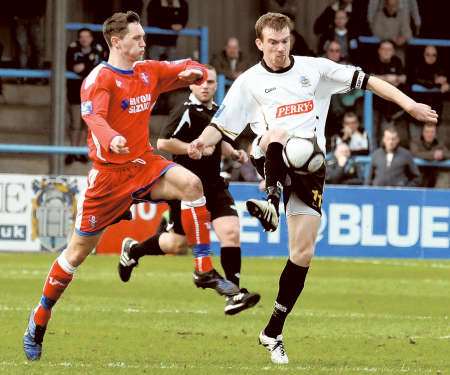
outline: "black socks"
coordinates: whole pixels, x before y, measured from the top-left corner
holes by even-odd
[[[303,289],[306,277],[309,267],[302,267],[295,264],[288,259],[285,267],[280,277],[278,295],[275,302],[275,306],[269,322],[264,331],[267,336],[274,338],[281,334],[286,317],[292,309]]]
[[[226,279],[232,282],[239,287],[240,278],[241,262],[241,251],[240,247],[221,247],[221,264],[225,274]]]
[[[137,260],[141,257],[147,255],[163,255],[165,254],[161,249],[159,245],[159,238],[161,234],[157,234],[142,242],[135,245],[130,249],[130,255],[133,259]]]
[[[275,206],[278,212],[281,190],[279,185],[284,183],[286,177],[287,171],[282,155],[283,147],[284,147],[281,143],[273,142],[268,145],[266,153],[265,172],[266,190],[268,197]]]

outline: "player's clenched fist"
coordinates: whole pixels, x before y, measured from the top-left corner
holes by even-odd
[[[205,147],[202,141],[198,139],[196,139],[190,143],[188,147],[188,156],[193,159],[197,160],[201,159],[203,152],[203,151]]]
[[[190,84],[194,83],[203,77],[203,73],[200,69],[196,69],[195,68],[191,69],[187,69],[179,73],[178,76],[179,79],[186,82]]]
[[[130,152],[128,147],[126,146],[127,140],[122,136],[116,136],[111,140],[110,147],[111,151],[117,154],[126,154]]]

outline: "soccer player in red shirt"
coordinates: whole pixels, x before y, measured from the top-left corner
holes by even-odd
[[[209,216],[201,182],[197,176],[188,170],[155,154],[149,143],[148,124],[152,109],[158,97],[162,93],[192,84],[201,84],[208,74],[203,65],[187,60],[174,62],[140,61],[144,54],[145,43],[144,38],[145,34],[137,14],[130,11],[126,13],[116,13],[104,22],[103,33],[110,49],[109,60],[95,67],[84,81],[81,90],[81,115],[88,126],[88,140],[89,156],[94,164],[88,176],[88,186],[79,198],[75,230],[67,247],[54,262],[46,279],[40,303],[32,310],[23,341],[24,350],[28,360],[37,360],[41,357],[43,339],[52,308],[71,281],[77,268],[95,247],[104,229],[124,217],[133,203],[149,200],[153,201],[178,199],[182,201],[182,224],[195,258],[194,283],[199,287],[215,289],[221,295],[232,296],[239,293],[239,288],[231,282],[222,278],[213,268],[210,255]]]

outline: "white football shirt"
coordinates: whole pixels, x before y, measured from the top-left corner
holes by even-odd
[[[263,135],[268,129],[283,128],[291,135],[310,136],[315,132],[319,146],[325,153],[325,122],[332,94],[347,92],[354,88],[364,88],[368,78],[360,69],[352,66],[338,64],[328,59],[298,56],[293,56],[289,67],[277,72],[271,71],[260,62],[241,74],[233,83],[211,122],[228,137],[235,139],[244,129],[248,123],[257,135]]]

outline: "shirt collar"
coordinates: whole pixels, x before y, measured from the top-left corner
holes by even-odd
[[[290,60],[290,64],[286,67],[282,69],[276,71],[270,68],[262,58],[261,63],[261,64],[264,69],[271,73],[278,73],[276,74],[284,73],[290,70],[293,66],[295,61],[293,56],[291,55],[289,56]]]

